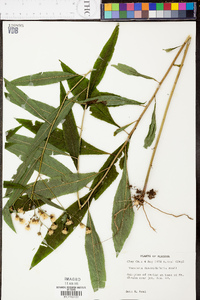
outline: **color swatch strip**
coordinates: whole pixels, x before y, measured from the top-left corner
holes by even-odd
[[[152,19],[196,19],[196,2],[184,2],[186,3],[180,2],[182,3],[108,3],[102,4],[102,19],[106,20],[121,19],[147,19],[145,20]]]

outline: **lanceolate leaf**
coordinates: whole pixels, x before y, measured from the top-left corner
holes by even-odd
[[[142,74],[138,72],[133,68],[124,64],[118,63],[118,65],[111,65],[114,67],[118,70],[125,74],[130,75],[141,77],[146,78],[144,79],[149,79],[157,81],[155,78]]]
[[[80,152],[81,150],[80,154],[83,155],[93,155],[91,154],[97,155],[108,154],[108,153],[93,146],[82,139],[81,142],[81,148]]]
[[[65,80],[68,79],[75,77],[77,75],[67,72],[62,72],[56,71],[54,72],[42,72],[37,74],[24,76],[19,78],[12,81],[13,84],[17,86],[34,86],[47,85],[60,82]]]
[[[45,240],[49,246],[48,247],[40,246],[32,261],[31,268],[32,268],[36,265],[52,252],[65,241],[67,237],[71,234],[76,227],[82,220],[93,198],[96,197],[96,199],[101,195],[101,191],[102,185],[97,189],[95,189],[93,193],[89,193],[80,199],[80,203],[83,205],[87,200],[87,205],[84,205],[80,211],[78,201],[71,205],[66,211],[73,220],[73,226],[69,226],[67,235],[62,234],[62,230],[65,226],[63,220],[67,218],[65,213],[60,216],[58,220],[56,220],[56,224],[58,224],[58,228],[56,230],[53,235],[45,235]],[[112,168],[110,174],[104,181],[103,190],[104,192],[110,185],[117,176],[116,168],[114,168],[114,172]],[[110,164],[113,158],[118,152],[121,147],[121,145],[108,159],[104,165],[105,166]],[[97,181],[102,178],[102,172],[95,178],[98,178]],[[91,187],[92,189],[96,184],[96,182],[94,181]],[[104,168],[102,167],[99,172]]]
[[[50,144],[55,146],[56,147],[64,153],[65,151],[69,152],[66,149],[65,140],[64,142],[63,134],[63,130],[56,128],[51,134],[50,139],[49,137],[49,142]],[[43,124],[42,122],[36,121],[34,126],[32,122],[33,121],[23,119],[18,119],[16,120],[26,128],[35,134],[37,133],[40,128]],[[58,152],[58,153],[55,152],[54,154],[62,154]]]
[[[84,100],[88,97],[87,96],[89,85],[89,80],[86,78],[84,78],[74,89],[74,86],[84,77],[80,75],[77,76],[73,78],[71,78],[67,80],[70,91],[73,88],[72,93],[74,96],[79,95],[77,99],[80,100]],[[64,72],[69,72],[75,75],[76,74],[74,71],[61,61],[61,66]],[[97,93],[98,93],[97,89],[93,90]]]
[[[31,269],[35,266],[51,253],[65,241],[70,235],[78,225],[79,225],[88,209],[88,205],[84,206],[80,211],[78,204],[78,201],[75,201],[70,207],[66,209],[66,213],[63,213],[55,222],[58,226],[53,235],[48,235],[48,232],[46,235],[44,239],[46,245],[49,245],[45,248],[44,243],[42,244],[41,245],[34,256],[31,265]],[[66,218],[70,217],[73,222],[73,224],[69,226],[65,226]],[[85,202],[89,195],[88,194],[83,197],[79,200],[82,204]],[[67,228],[68,234],[63,234],[62,231],[65,228]],[[90,202],[87,203],[90,204]]]
[[[176,47],[164,49],[163,50],[167,52],[170,52],[180,47],[181,46],[176,46]]]
[[[60,150],[60,152],[52,150],[53,151],[54,151],[54,155],[59,154],[64,154],[64,150],[65,151],[69,153],[69,149],[67,147],[68,143],[65,144],[65,142],[63,138],[63,130],[56,128],[52,133],[49,140],[49,144],[51,144],[55,146],[56,148]],[[90,144],[86,142],[86,141],[82,139],[81,142],[80,155],[93,155],[108,154],[107,152],[97,148]],[[17,121],[32,132],[34,133],[38,133],[37,132],[43,123],[36,121],[34,126],[32,122],[33,121],[23,119],[17,119]]]
[[[11,181],[4,181],[3,183],[3,187],[6,188],[21,189],[26,189],[26,187],[20,184],[14,183]]]
[[[105,178],[102,181],[102,179],[110,166],[113,160],[118,153],[121,148],[121,146],[115,150],[108,158],[100,170],[101,172],[94,180],[91,186],[91,189],[95,189],[95,199],[98,199],[103,192],[110,186],[117,177],[118,175],[118,173],[116,169],[115,164],[121,155],[119,155],[114,164],[113,164]],[[96,189],[96,186],[101,180],[101,182]]]
[[[33,142],[30,146],[29,155],[25,161],[20,165],[15,176],[14,183],[18,183],[24,185],[26,185],[32,174],[35,168],[36,161],[33,160],[38,150],[38,148],[45,139],[48,139],[51,133],[69,112],[73,106],[73,102],[66,100],[62,108],[60,107],[54,110],[47,119],[45,123],[41,126],[33,140]],[[15,190],[12,194],[10,198],[7,202],[4,208],[4,219],[10,227],[14,230],[14,227],[10,216],[9,207],[13,205],[16,200],[18,199],[21,194],[22,190]],[[11,90],[8,92],[14,91],[14,95],[16,95],[16,89],[23,94],[20,90],[7,81],[7,89]],[[38,157],[38,160],[41,155]]]
[[[113,96],[108,94],[108,95],[97,96],[92,98],[88,98],[88,99],[80,103],[82,103],[83,104],[88,102],[90,103],[92,102],[93,104],[98,103],[103,103],[104,105],[111,106],[131,105],[140,105],[144,103],[142,103],[132,99],[128,99],[124,97],[118,96]]]
[[[45,204],[44,201],[40,200],[39,197],[36,199],[29,199],[31,198],[27,196],[29,195],[23,195],[19,197],[13,206],[13,209],[17,211],[19,208],[23,208],[23,211],[29,211],[41,206]]]
[[[13,103],[21,107],[26,110],[30,113],[37,117],[42,119],[45,121],[49,116],[55,109],[55,108],[39,101],[38,101],[31,99],[23,92],[9,81],[5,80],[5,85],[7,89],[10,94],[5,93],[6,98]]]
[[[111,36],[103,48],[93,67],[93,70],[90,77],[90,85],[89,96],[91,96],[91,95],[94,90],[98,85],[102,79],[106,70],[107,66],[111,59],[114,51],[115,45],[117,41],[119,30],[119,25],[117,25],[114,30]]]
[[[128,124],[122,127],[121,127],[114,132],[114,136],[115,136],[119,133],[124,130],[128,127],[134,123],[135,122],[132,122]]]
[[[95,103],[97,104],[93,104],[90,106],[90,110],[92,113],[91,115],[95,117],[96,118],[111,124],[118,127],[118,126],[113,119],[106,105],[102,103]]]
[[[64,140],[66,148],[66,150],[71,156],[74,163],[77,169],[78,163],[78,159],[80,151],[80,139],[79,135],[72,110],[70,110],[70,111],[65,118],[65,120],[63,124],[62,122],[63,134]],[[61,82],[60,85],[60,99],[62,104],[63,99],[65,98],[66,92]]]
[[[133,225],[134,215],[134,213],[132,205],[131,196],[128,177],[127,168],[127,161],[128,160],[124,159],[124,164],[122,177],[117,190],[114,200],[112,218],[112,222],[113,240],[116,253],[117,257],[123,246],[124,244],[129,235]]]
[[[52,157],[45,153],[43,159],[42,166],[40,172],[40,173],[49,177],[64,176],[72,173],[69,169],[60,162]],[[25,152],[26,148],[23,144],[9,144],[6,148],[7,150],[16,155],[24,162],[27,158],[27,152]],[[40,156],[41,151],[37,153],[36,154],[34,158],[33,156],[33,160],[37,163],[35,163],[34,167],[36,171],[39,171],[40,160],[38,160],[39,154]]]
[[[94,292],[95,292],[101,288],[105,288],[106,277],[105,262],[103,248],[99,237],[97,233],[91,216],[89,212],[88,211],[87,228],[92,231],[88,235],[86,230],[85,243],[85,248],[88,261],[88,264],[90,273],[90,277],[92,285]]]
[[[22,126],[19,126],[13,129],[10,129],[10,130],[6,132],[6,140],[7,140],[13,136]]]
[[[79,174],[81,173],[76,174],[73,173],[71,174],[60,177],[57,177],[43,180],[39,180],[36,185],[34,191],[37,194],[47,198],[53,198],[61,196],[67,194],[79,191],[81,189],[88,183],[93,180],[96,174],[97,173],[91,173]],[[29,184],[30,189],[26,191],[29,196],[32,191],[32,188],[33,184]]]
[[[156,104],[155,102],[153,113],[152,112],[151,124],[149,126],[149,130],[147,135],[144,141],[144,147],[147,148],[153,143],[155,137],[156,129]]]

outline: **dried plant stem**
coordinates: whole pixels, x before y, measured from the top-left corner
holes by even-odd
[[[95,191],[99,186],[105,178],[116,161],[119,156],[122,152],[128,143],[136,129],[139,123],[143,116],[146,112],[152,102],[156,96],[162,84],[171,70],[180,54],[184,48],[187,43],[187,47],[189,42],[191,38],[189,35],[187,38],[180,48],[172,62],[161,80],[159,83],[159,84],[148,103],[147,104],[144,108],[144,109],[135,123],[135,125],[129,134],[126,140],[119,151],[118,152],[111,163],[108,169],[105,173],[103,177],[101,179],[91,191],[88,197],[85,202],[84,202],[80,208],[82,209],[87,203],[88,202]],[[179,70],[180,71],[182,68],[179,69]],[[184,58],[186,55],[185,53]]]
[[[166,106],[161,124],[157,138],[155,144],[151,158],[146,176],[142,194],[144,195],[146,191],[150,173],[152,166],[153,162],[160,139],[162,132],[163,128],[166,118],[170,104],[175,90],[179,77],[183,67],[184,63],[188,50],[190,43],[191,37],[188,37],[187,39],[187,43],[185,49],[181,63],[179,68],[171,91],[169,96],[168,101]]]

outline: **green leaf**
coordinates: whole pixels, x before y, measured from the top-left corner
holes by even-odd
[[[90,103],[92,102],[93,104],[100,103],[101,103],[108,106],[113,106],[130,105],[138,105],[145,104],[132,99],[128,99],[124,97],[118,96],[117,95],[113,96],[108,94],[108,95],[97,96],[92,98],[88,98],[88,99],[82,102],[81,103],[81,104]]]
[[[71,193],[76,192],[83,188],[88,183],[93,180],[96,175],[96,173],[92,172],[94,173],[83,173],[85,174],[77,173],[72,173],[61,177],[57,177],[43,180],[38,180],[34,190],[34,193],[47,198],[53,198],[57,197]],[[32,192],[32,188],[33,184],[32,182],[30,185],[29,183],[29,189],[27,190],[26,191],[29,196]]]
[[[81,148],[80,152],[81,150],[80,154],[83,155],[97,155],[108,154],[108,153],[104,151],[99,149],[88,143],[82,139],[81,142]]]
[[[57,71],[53,72],[41,72],[33,75],[29,75],[18,78],[10,82],[13,82],[11,83],[17,86],[36,86],[47,85],[60,82],[65,80],[68,79],[72,78],[76,76],[76,74],[68,73],[70,72],[64,72]]]
[[[60,151],[60,152],[55,150],[51,150],[54,151],[54,155],[58,154],[64,154],[64,152],[62,153],[61,151],[63,151],[65,151],[69,153],[69,149],[67,148],[67,144],[65,144],[65,142],[63,138],[63,130],[56,128],[52,133],[49,140],[49,144],[51,144],[55,146],[56,148],[60,150]],[[108,153],[100,149],[99,149],[88,143],[84,140],[82,138],[81,143],[80,155],[97,155],[108,154]],[[36,121],[34,126],[32,122],[33,121],[22,119],[16,119],[19,123],[29,130],[34,133],[38,133],[37,132],[43,123],[41,122]]]
[[[176,47],[164,49],[161,49],[167,52],[170,52],[180,47],[181,46],[176,46]]]
[[[40,207],[45,204],[39,197],[36,199],[29,199],[31,198],[27,195],[21,195],[16,201],[13,206],[13,209],[17,211],[19,208],[23,208],[23,211],[29,211],[34,209]],[[49,198],[48,200],[50,200]]]
[[[56,204],[50,200],[43,196],[39,195],[36,194],[37,198],[39,198],[43,203],[48,205],[54,207],[63,211],[64,209],[64,211],[66,210],[62,207]]]
[[[135,122],[136,121],[132,122],[122,127],[121,127],[114,132],[114,136],[115,136],[119,133],[124,130]]]
[[[27,159],[18,167],[17,173],[15,176],[14,182],[24,185],[28,182],[35,168],[36,161],[33,160],[37,152],[39,147],[43,141],[49,137],[51,133],[69,112],[73,106],[73,102],[66,100],[62,108],[59,107],[53,111],[47,119],[45,123],[41,126],[36,135],[30,147]],[[10,199],[7,202],[3,210],[5,222],[14,230],[14,228],[10,214],[9,209],[19,197],[23,191],[19,189],[14,191],[11,195]],[[12,84],[6,81],[7,89],[9,89],[9,92],[13,92],[16,98],[20,96],[16,95],[17,90],[23,94],[21,91]],[[38,157],[38,160],[41,155]]]
[[[155,138],[156,128],[156,104],[155,102],[153,113],[152,112],[151,124],[149,126],[149,130],[147,135],[144,141],[144,148],[148,148],[153,142]]]
[[[69,169],[57,160],[50,156],[53,153],[51,152],[61,154],[63,153],[53,146],[48,144],[44,155],[43,160],[41,171],[41,174],[43,174],[49,177],[62,176],[73,173],[69,170]],[[11,143],[6,143],[6,147],[5,148],[10,152],[16,155],[23,161],[27,160],[28,154],[28,150],[33,140],[34,139],[23,136],[17,135],[15,135],[10,139]],[[45,144],[41,145],[41,150],[38,150],[33,158],[33,161],[35,161],[34,167],[36,171],[39,171],[40,160],[39,162],[38,158],[40,155],[44,145]]]
[[[97,104],[92,104],[90,107],[91,115],[95,117],[96,118],[111,124],[118,127],[118,126],[114,121],[106,105],[102,103],[95,103]]]
[[[155,78],[148,76],[147,76],[138,72],[133,68],[124,64],[118,63],[118,65],[111,65],[114,67],[118,70],[127,75],[131,75],[146,78],[144,79],[148,79],[152,80],[157,81]]]
[[[6,82],[6,87],[10,94],[5,93],[5,95],[6,99],[15,104],[26,110],[30,113],[39,118],[45,121],[49,116],[55,109],[55,108],[44,103],[36,100],[30,99],[26,94],[16,87],[7,81]]]
[[[8,139],[10,138],[23,126],[19,126],[13,129],[10,129],[10,130],[6,132],[6,140],[10,140]]]
[[[90,97],[92,93],[98,85],[102,79],[106,70],[107,66],[111,59],[114,51],[118,36],[119,32],[119,25],[117,25],[114,30],[111,36],[107,42],[104,46],[102,50],[93,67],[93,71],[91,72],[90,81],[90,86],[89,95]]]
[[[91,216],[89,212],[88,213],[87,226],[91,231],[91,233],[85,235],[85,247],[88,263],[90,273],[90,277],[92,285],[94,292],[95,292],[101,288],[105,288],[106,277],[105,262],[103,248],[99,237],[97,233]]]
[[[71,156],[76,168],[78,168],[78,160],[80,149],[80,139],[76,124],[72,110],[70,110],[70,111],[65,118],[65,120],[63,124],[62,122],[63,134],[64,140],[66,148],[66,150]],[[61,103],[65,97],[66,93],[66,92],[61,82],[60,85],[60,95]]]
[[[116,170],[115,164],[116,164],[118,159],[120,156],[120,154],[106,176],[103,180],[95,190],[95,196],[94,196],[96,200],[100,197],[103,192],[112,184],[117,177],[118,176],[118,172]],[[99,171],[100,173],[94,180],[91,186],[91,190],[101,181],[111,164],[113,160],[118,153],[122,146],[122,145],[114,151],[108,158],[102,167]]]
[[[26,189],[26,187],[20,184],[12,182],[13,181],[4,181],[3,184],[4,189],[5,188],[20,189]]]
[[[50,138],[49,139],[49,144],[51,144],[64,153],[66,151],[67,153],[65,142],[63,136],[63,130],[56,128],[51,134]],[[34,126],[32,122],[33,121],[22,119],[16,119],[18,122],[35,134],[37,133],[40,128],[44,123],[36,121],[35,124]],[[54,154],[61,154],[63,153],[56,152]]]
[[[126,240],[128,237],[133,226],[134,214],[131,198],[127,169],[127,160],[125,157],[124,162],[124,164],[122,177],[115,195],[113,207],[112,218],[112,222],[113,240],[116,253],[117,256],[122,249]]]
[[[51,253],[65,241],[80,223],[85,215],[88,209],[88,205],[86,205],[80,210],[78,205],[78,201],[75,201],[70,207],[66,209],[66,213],[63,213],[55,222],[58,226],[53,235],[48,235],[48,232],[46,235],[44,239],[45,243],[42,243],[33,258],[30,269],[37,265],[39,263],[46,257]],[[66,218],[70,217],[73,222],[73,224],[69,226],[65,226]],[[84,203],[88,197],[89,193],[80,199],[80,203]],[[63,228],[64,228],[67,227],[68,233],[66,235],[62,233]],[[90,204],[90,202],[87,203]],[[46,245],[47,247],[44,246]]]
[[[85,100],[87,97],[87,91],[89,84],[89,80],[86,78],[84,78],[74,89],[74,86],[84,77],[80,75],[77,75],[76,77],[68,79],[67,82],[70,90],[73,89],[72,92],[72,93],[74,96],[78,96],[77,99],[80,100]],[[61,61],[61,66],[64,72],[70,72],[68,73],[76,74],[72,69]],[[98,93],[97,89],[94,90]]]

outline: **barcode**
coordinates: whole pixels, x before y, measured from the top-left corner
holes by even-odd
[[[74,296],[79,297],[77,296],[82,296],[82,291],[61,291],[61,296]]]

